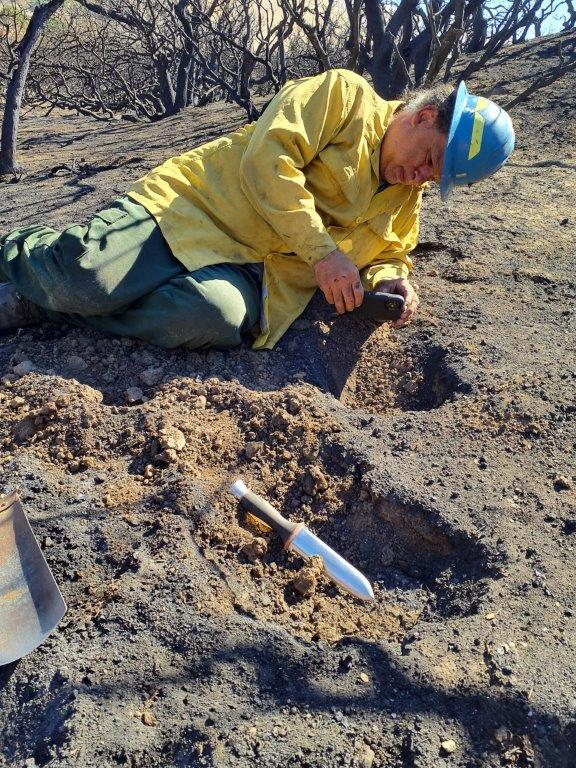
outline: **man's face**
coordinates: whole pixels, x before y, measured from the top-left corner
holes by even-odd
[[[380,153],[380,177],[390,184],[419,185],[432,180],[439,181],[448,137],[436,127],[437,109],[429,106],[413,113],[399,113],[394,117],[385,134]]]

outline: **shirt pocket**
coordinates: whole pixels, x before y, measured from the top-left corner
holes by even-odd
[[[357,202],[360,191],[357,175],[354,169],[351,165],[345,165],[329,169],[335,180],[344,198],[351,203]]]
[[[345,199],[350,203],[357,203],[360,193],[360,187],[358,171],[361,165],[362,155],[358,147],[352,148],[336,144],[331,144],[324,148],[319,155],[320,160],[336,183]]]
[[[111,225],[123,218],[128,216],[128,212],[122,208],[115,207],[111,207],[98,212],[93,217],[103,220],[107,224]]]

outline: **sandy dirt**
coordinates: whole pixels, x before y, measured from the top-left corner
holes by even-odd
[[[576,540],[574,390],[575,386],[576,78],[574,73],[513,111],[519,145],[509,164],[491,182],[460,191],[443,207],[434,188],[427,192],[415,272],[423,307],[412,326],[398,331],[328,315],[318,300],[272,352],[175,352],[56,325],[28,329],[0,338],[0,490],[20,490],[28,515],[70,609],[55,634],[21,662],[0,669],[0,766],[262,766],[268,768],[419,768],[576,767],[574,551]],[[100,124],[70,115],[28,116],[22,122],[19,145],[28,176],[1,185],[0,227],[44,221],[57,228],[86,219],[162,159],[236,127],[244,117],[232,106],[219,105],[148,125]],[[247,519],[226,487],[238,476],[292,519],[301,520],[362,570],[373,583],[376,599],[368,605],[345,594]],[[550,38],[509,49],[469,86],[505,102],[556,61],[557,39]]]

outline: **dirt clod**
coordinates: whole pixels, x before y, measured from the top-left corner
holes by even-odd
[[[153,713],[148,710],[144,710],[141,714],[141,719],[143,724],[147,726],[153,727],[157,725],[157,721]]]
[[[311,497],[318,493],[325,491],[328,487],[328,481],[318,466],[313,466],[308,468],[307,467],[302,483],[302,488],[306,494]]]
[[[442,741],[440,746],[442,754],[448,755],[452,754],[456,751],[457,747],[456,742],[452,739],[447,739]]]
[[[263,443],[254,441],[246,443],[244,450],[247,458],[252,459],[256,457],[259,454],[263,447]]]
[[[182,431],[175,427],[167,426],[160,429],[158,436],[158,441],[161,448],[167,450],[182,451],[186,445],[186,438]]]
[[[358,753],[358,768],[372,768],[376,755],[373,749],[369,745],[365,744],[361,746],[361,747]]]
[[[141,402],[143,398],[143,392],[140,388],[136,387],[130,387],[124,392],[125,401],[130,404]]]
[[[18,377],[24,376],[36,370],[36,367],[32,361],[28,360],[23,360],[23,361],[14,366],[12,370],[14,375]]]
[[[572,479],[564,475],[556,475],[554,479],[554,485],[557,490],[570,490],[572,487]]]
[[[292,580],[291,585],[292,589],[304,598],[308,598],[315,594],[318,583],[319,576],[323,571],[323,560],[319,557],[312,557],[305,566],[300,569],[296,578]]]
[[[259,559],[260,559],[266,554],[268,547],[267,541],[261,537],[256,537],[244,544],[241,550],[244,555],[250,562],[254,562]]]

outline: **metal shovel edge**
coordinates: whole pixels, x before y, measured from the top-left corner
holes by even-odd
[[[66,612],[67,607],[26,516],[19,494],[15,492],[0,498],[0,666],[16,661],[37,648],[56,627]]]

